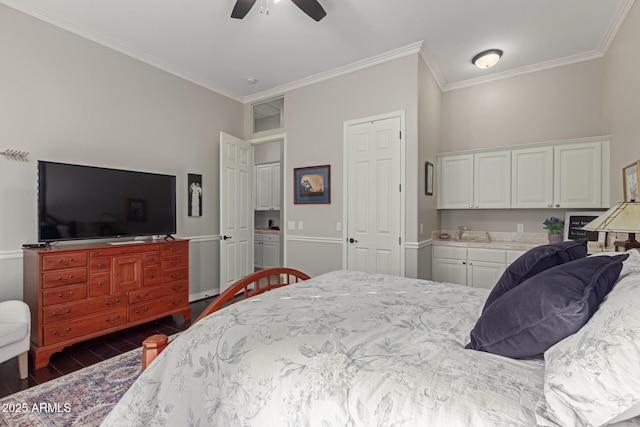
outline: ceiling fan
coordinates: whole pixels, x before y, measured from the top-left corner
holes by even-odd
[[[316,21],[319,21],[326,16],[326,12],[317,0],[291,0],[294,4],[300,8],[303,12]],[[240,19],[244,18],[249,11],[258,0],[237,0],[235,5],[231,14],[232,18]]]

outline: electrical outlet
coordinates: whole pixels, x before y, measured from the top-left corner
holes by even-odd
[[[341,222],[337,222],[336,225],[336,231],[338,232],[342,231],[342,226]]]
[[[293,230],[297,229],[295,227],[295,221],[288,221],[288,228],[289,230]]]
[[[524,232],[524,224],[517,224],[517,232]]]

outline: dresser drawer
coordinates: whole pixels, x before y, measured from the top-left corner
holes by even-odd
[[[182,267],[188,267],[188,255],[179,255],[181,256],[163,257],[161,260],[161,267],[163,270],[168,269]]]
[[[167,270],[162,272],[163,283],[171,282],[178,280],[186,280],[188,277],[188,268],[177,269]]]
[[[188,292],[183,292],[181,293],[134,305],[129,308],[129,321],[134,321],[143,319],[149,317],[155,316],[159,314],[183,307],[188,306]]]
[[[93,299],[86,301],[65,304],[61,304],[43,309],[43,323],[48,324],[68,320],[72,320],[82,316],[93,314],[103,311],[111,310],[118,307],[126,307],[127,294],[121,294],[113,296]]]
[[[146,287],[146,286],[150,286],[157,285],[162,283],[162,277],[160,267],[160,265],[152,265],[150,266],[144,267],[143,277],[143,281],[142,285]]]
[[[163,257],[168,256],[179,255],[184,254],[188,254],[188,242],[176,242],[174,243],[166,244],[162,246],[162,252],[161,254]]]
[[[69,287],[46,291],[43,292],[43,298],[42,305],[46,306],[64,303],[74,301],[83,300],[87,298],[87,284],[80,286]]]
[[[143,265],[146,266],[155,265],[159,265],[160,263],[160,251],[153,251],[155,252],[150,252],[143,254]]]
[[[43,288],[50,288],[75,284],[87,283],[87,268],[78,268],[76,269],[68,269],[50,272],[43,274]]]
[[[74,253],[69,253],[45,255],[42,258],[42,270],[46,271],[69,268],[87,266],[87,256],[86,252],[72,252]]]
[[[111,270],[111,257],[103,257],[101,258],[94,258],[90,260],[90,273],[94,274]]]
[[[174,283],[169,283],[162,285],[129,292],[128,297],[129,304],[135,304],[182,292],[188,290],[188,286],[186,282],[176,282]]]
[[[111,292],[111,274],[107,272],[108,273],[104,273],[93,275],[91,275],[89,283],[89,296],[92,297],[107,295]]]
[[[79,318],[74,320],[43,327],[44,331],[43,335],[44,345],[50,345],[66,341],[106,329],[125,324],[127,320],[127,309],[124,307],[118,309]]]

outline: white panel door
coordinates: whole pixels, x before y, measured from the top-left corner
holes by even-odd
[[[252,272],[253,236],[251,226],[253,222],[253,212],[251,200],[252,194],[252,186],[251,173],[253,166],[251,144],[221,131],[220,138],[220,228],[221,237],[220,258],[220,293],[236,281]]]
[[[541,147],[512,150],[512,208],[553,208],[553,147],[549,146]]]
[[[347,269],[398,275],[405,273],[401,263],[401,174],[401,143],[400,134],[401,120],[399,116],[390,118],[350,125],[347,130]]]

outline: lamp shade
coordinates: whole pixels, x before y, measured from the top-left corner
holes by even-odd
[[[582,230],[591,231],[622,232],[629,233],[636,233],[640,232],[640,203],[632,202],[624,202],[612,208],[611,208],[595,219],[582,227]]]

